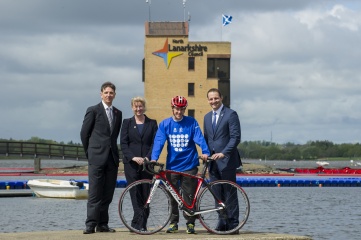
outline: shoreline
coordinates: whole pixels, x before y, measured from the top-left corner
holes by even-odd
[[[72,167],[58,168],[43,168],[37,173],[34,168],[0,168],[0,176],[54,176],[58,175],[69,176],[88,176],[88,166],[70,166]],[[259,174],[261,175],[268,174],[272,175],[277,174],[289,174],[288,172],[276,170],[272,168],[267,166],[254,164],[249,164],[247,163],[242,166],[242,171],[238,172],[237,175],[241,174],[244,175],[252,175]],[[124,176],[124,165],[120,164],[118,171],[118,176]]]
[[[40,168],[40,171],[35,171],[35,167],[12,167],[0,167],[0,176],[4,177],[9,176],[54,176],[58,175],[69,176],[88,176],[88,166],[86,162],[80,164],[76,163],[71,163],[72,165],[67,166],[55,167],[48,164],[43,164],[48,167]],[[281,167],[278,165],[270,165],[271,160],[266,162],[267,161],[254,161],[253,159],[244,159],[242,168],[238,172],[237,170],[237,175],[249,176],[254,175],[299,175],[295,172],[290,171],[290,169],[300,168],[316,168],[319,166],[316,163],[310,167],[310,162],[305,162],[305,164],[299,165],[297,160],[294,165],[290,168]],[[343,167],[349,167],[355,169],[361,169],[361,165],[350,165],[349,162],[345,161]],[[124,176],[124,164],[120,163],[118,171],[118,176]],[[202,164],[199,167],[199,172],[201,172]],[[334,167],[326,166],[325,169]],[[247,160],[250,160],[254,162],[247,162]],[[339,165],[338,168],[342,168]]]

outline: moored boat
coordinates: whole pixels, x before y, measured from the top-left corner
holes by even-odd
[[[317,161],[316,164],[320,166],[328,166],[329,164],[329,162],[323,161]]]
[[[28,180],[27,184],[35,194],[37,197],[56,198],[81,199],[88,199],[88,190],[89,184],[81,182],[77,182],[73,180],[67,180],[45,179],[36,179],[32,180]]]

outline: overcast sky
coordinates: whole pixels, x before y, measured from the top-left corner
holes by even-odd
[[[117,87],[117,96],[113,104],[123,111],[124,117],[131,117],[130,98],[144,93],[141,77],[141,64],[144,54],[144,21],[182,21],[190,16],[189,41],[232,41],[231,74],[231,107],[239,113],[242,129],[242,141],[264,140],[279,143],[293,142],[303,144],[311,140],[327,140],[337,143],[352,143],[361,142],[361,93],[361,2],[357,0],[330,1],[310,0],[188,0],[184,6],[182,0],[150,0],[151,5],[144,0],[0,0],[0,110],[1,114],[0,138],[22,140],[29,140],[32,136],[63,142],[80,142],[79,134],[86,107],[100,103],[100,86],[105,81],[113,81]],[[233,15],[232,23],[222,28],[222,14]]]

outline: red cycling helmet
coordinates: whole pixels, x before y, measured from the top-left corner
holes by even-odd
[[[188,103],[185,97],[180,96],[176,96],[172,98],[171,103],[171,107],[173,107],[186,108],[188,104]]]

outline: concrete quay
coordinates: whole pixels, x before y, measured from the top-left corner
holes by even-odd
[[[139,239],[156,240],[193,240],[197,239],[212,240],[214,239],[221,240],[231,239],[236,240],[308,240],[312,239],[311,237],[286,234],[269,233],[257,232],[241,231],[239,235],[221,235],[211,234],[203,229],[196,229],[198,234],[187,234],[184,229],[180,229],[178,233],[167,234],[163,231],[150,235],[139,235],[131,232],[124,228],[116,228],[117,232],[113,233],[105,233],[83,234],[81,230],[50,231],[36,232],[5,233],[0,233],[0,239],[4,240],[25,239],[48,240],[60,240],[64,239],[69,240],[95,240],[102,239],[107,240],[120,239],[135,240]]]

